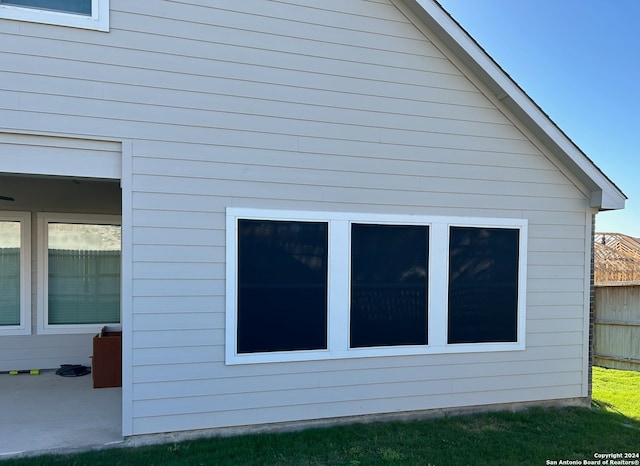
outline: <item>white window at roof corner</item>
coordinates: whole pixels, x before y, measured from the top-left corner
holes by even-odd
[[[0,212],[0,335],[27,335],[31,333],[31,304],[30,297],[31,293],[30,278],[30,247],[31,225],[29,212]]]
[[[116,325],[120,323],[121,250],[121,236],[120,217],[104,215],[78,215],[43,213],[38,215],[38,333],[95,333],[105,325]]]
[[[109,28],[109,0],[0,0],[0,18],[23,21],[97,30],[107,32]]]

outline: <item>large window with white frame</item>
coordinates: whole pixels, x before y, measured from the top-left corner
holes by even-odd
[[[106,324],[120,324],[121,225],[119,216],[42,213],[38,215],[38,332],[43,333],[93,333]]]
[[[0,212],[0,335],[27,335],[31,333],[31,302],[30,251],[31,225],[29,212]]]
[[[49,24],[104,31],[109,31],[109,0],[0,0],[0,18],[23,21]]]
[[[522,219],[501,219],[264,210],[229,208],[227,212],[227,264],[226,363],[231,364],[399,355],[524,350],[527,221]]]
[[[472,226],[451,226],[449,230],[448,317],[448,343],[489,343],[517,341],[518,309],[519,242],[519,231],[512,228],[478,227]]]
[[[237,264],[238,276],[237,299],[237,352],[244,354],[266,352],[327,349],[328,225],[324,222],[243,219],[239,219],[237,225]]]
[[[354,222],[351,226],[350,237],[350,348],[359,348],[383,346],[424,345],[428,344],[428,307],[427,303],[429,231],[428,225],[383,224],[358,223]]]

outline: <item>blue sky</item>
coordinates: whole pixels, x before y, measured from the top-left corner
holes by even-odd
[[[441,4],[476,40],[552,119],[629,198],[623,211],[602,212],[595,217],[597,231],[617,232],[640,237],[640,0],[438,0]]]

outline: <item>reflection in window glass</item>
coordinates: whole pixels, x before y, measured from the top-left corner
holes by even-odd
[[[116,323],[120,322],[120,275],[121,253],[121,226],[63,223],[48,223],[48,323],[53,325],[74,324],[93,324]]]
[[[327,348],[328,226],[325,222],[277,221],[251,220],[239,219],[238,224],[238,284],[237,353],[323,349]]]
[[[350,327],[351,347],[361,347],[403,345],[427,345],[427,306],[428,226],[353,224],[351,234],[351,322]]]
[[[519,229],[460,227],[451,227],[450,232],[449,258],[448,323],[448,343],[513,342],[517,341]]]
[[[17,221],[0,221],[0,326],[13,326],[20,325],[20,259],[21,237],[21,224]]]
[[[4,4],[14,6],[19,6],[38,9],[71,13],[83,15],[91,16],[92,10],[91,0],[0,0],[0,4]]]

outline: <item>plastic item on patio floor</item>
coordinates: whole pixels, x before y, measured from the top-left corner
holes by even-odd
[[[92,372],[89,367],[78,364],[63,364],[60,368],[56,370],[56,374],[65,377],[74,377],[83,376]]]

